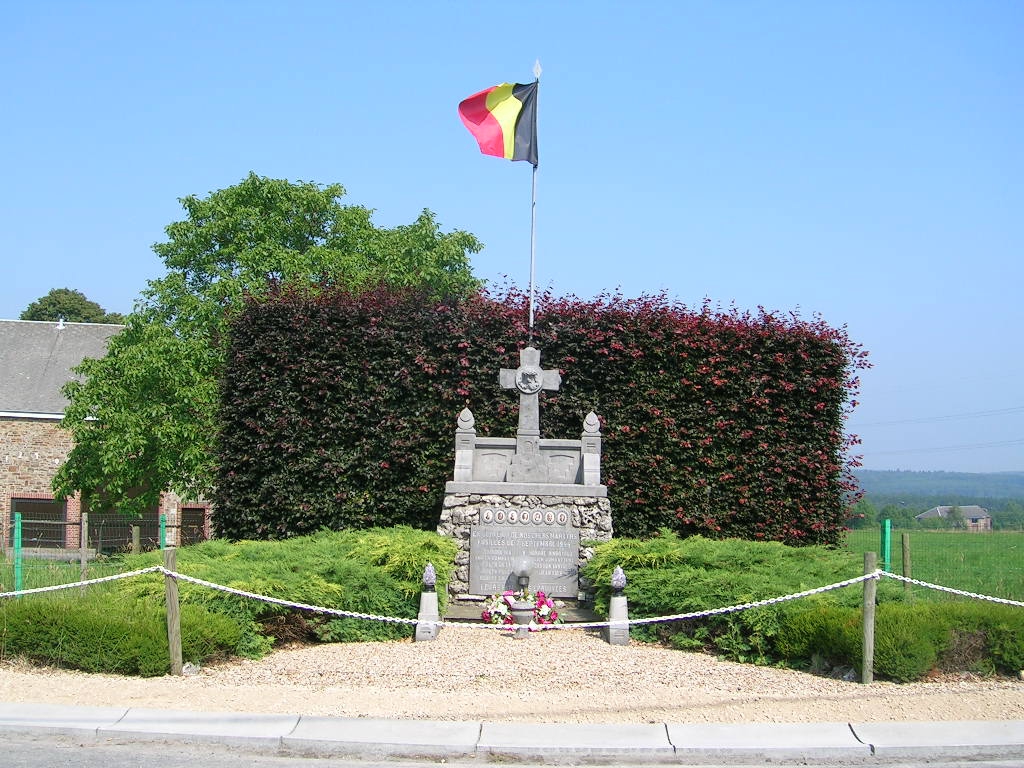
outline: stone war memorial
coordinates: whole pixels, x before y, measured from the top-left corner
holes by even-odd
[[[562,599],[585,600],[588,585],[581,581],[580,568],[592,554],[584,543],[611,539],[612,521],[606,486],[601,484],[601,435],[598,417],[592,412],[582,418],[580,439],[541,439],[540,434],[540,393],[557,390],[562,382],[558,371],[542,369],[539,350],[528,346],[520,351],[520,367],[500,370],[499,386],[519,394],[519,420],[515,438],[476,435],[474,414],[466,407],[457,418],[453,480],[447,482],[438,533],[454,538],[460,547],[449,588],[452,598],[468,600],[522,587],[522,570],[527,572],[529,589]]]

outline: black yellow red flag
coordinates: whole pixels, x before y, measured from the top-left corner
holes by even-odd
[[[476,139],[482,153],[515,161],[529,161],[535,168],[538,164],[537,135],[537,100],[538,82],[527,84],[516,84],[504,83],[481,91],[463,100],[459,105],[458,109],[461,120]]]

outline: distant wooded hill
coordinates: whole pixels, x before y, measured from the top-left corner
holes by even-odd
[[[917,525],[914,516],[935,506],[944,505],[964,506],[976,504],[987,509],[992,516],[994,529],[1024,530],[1024,472],[976,473],[861,470],[855,473],[864,496],[854,509],[848,524],[852,527],[872,527],[878,520],[889,518],[900,528]]]
[[[951,496],[978,498],[1024,499],[1024,472],[980,473],[859,470],[855,474],[861,487],[868,496]]]

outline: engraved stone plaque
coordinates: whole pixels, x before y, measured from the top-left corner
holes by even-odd
[[[529,588],[533,591],[541,590],[554,597],[576,597],[578,593],[578,563],[580,543],[580,530],[571,526],[552,524],[534,524],[530,511],[522,511],[514,523],[481,523],[470,527],[469,589],[471,594],[484,595],[497,594],[507,589],[516,590],[518,586],[513,570],[518,562],[525,556],[532,564]],[[506,516],[495,514],[494,519]]]

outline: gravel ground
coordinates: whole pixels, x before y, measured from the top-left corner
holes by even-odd
[[[546,631],[518,640],[495,631],[448,626],[434,642],[360,643],[286,647],[259,661],[242,660],[214,665],[187,676],[143,679],[35,668],[20,662],[0,664],[0,701],[26,702],[382,718],[590,723],[804,722],[990,720],[1024,720],[1024,681],[951,676],[916,684],[875,683],[869,686],[794,671],[737,664],[699,653],[682,652],[633,642],[628,646],[609,646],[597,634],[578,630]]]

